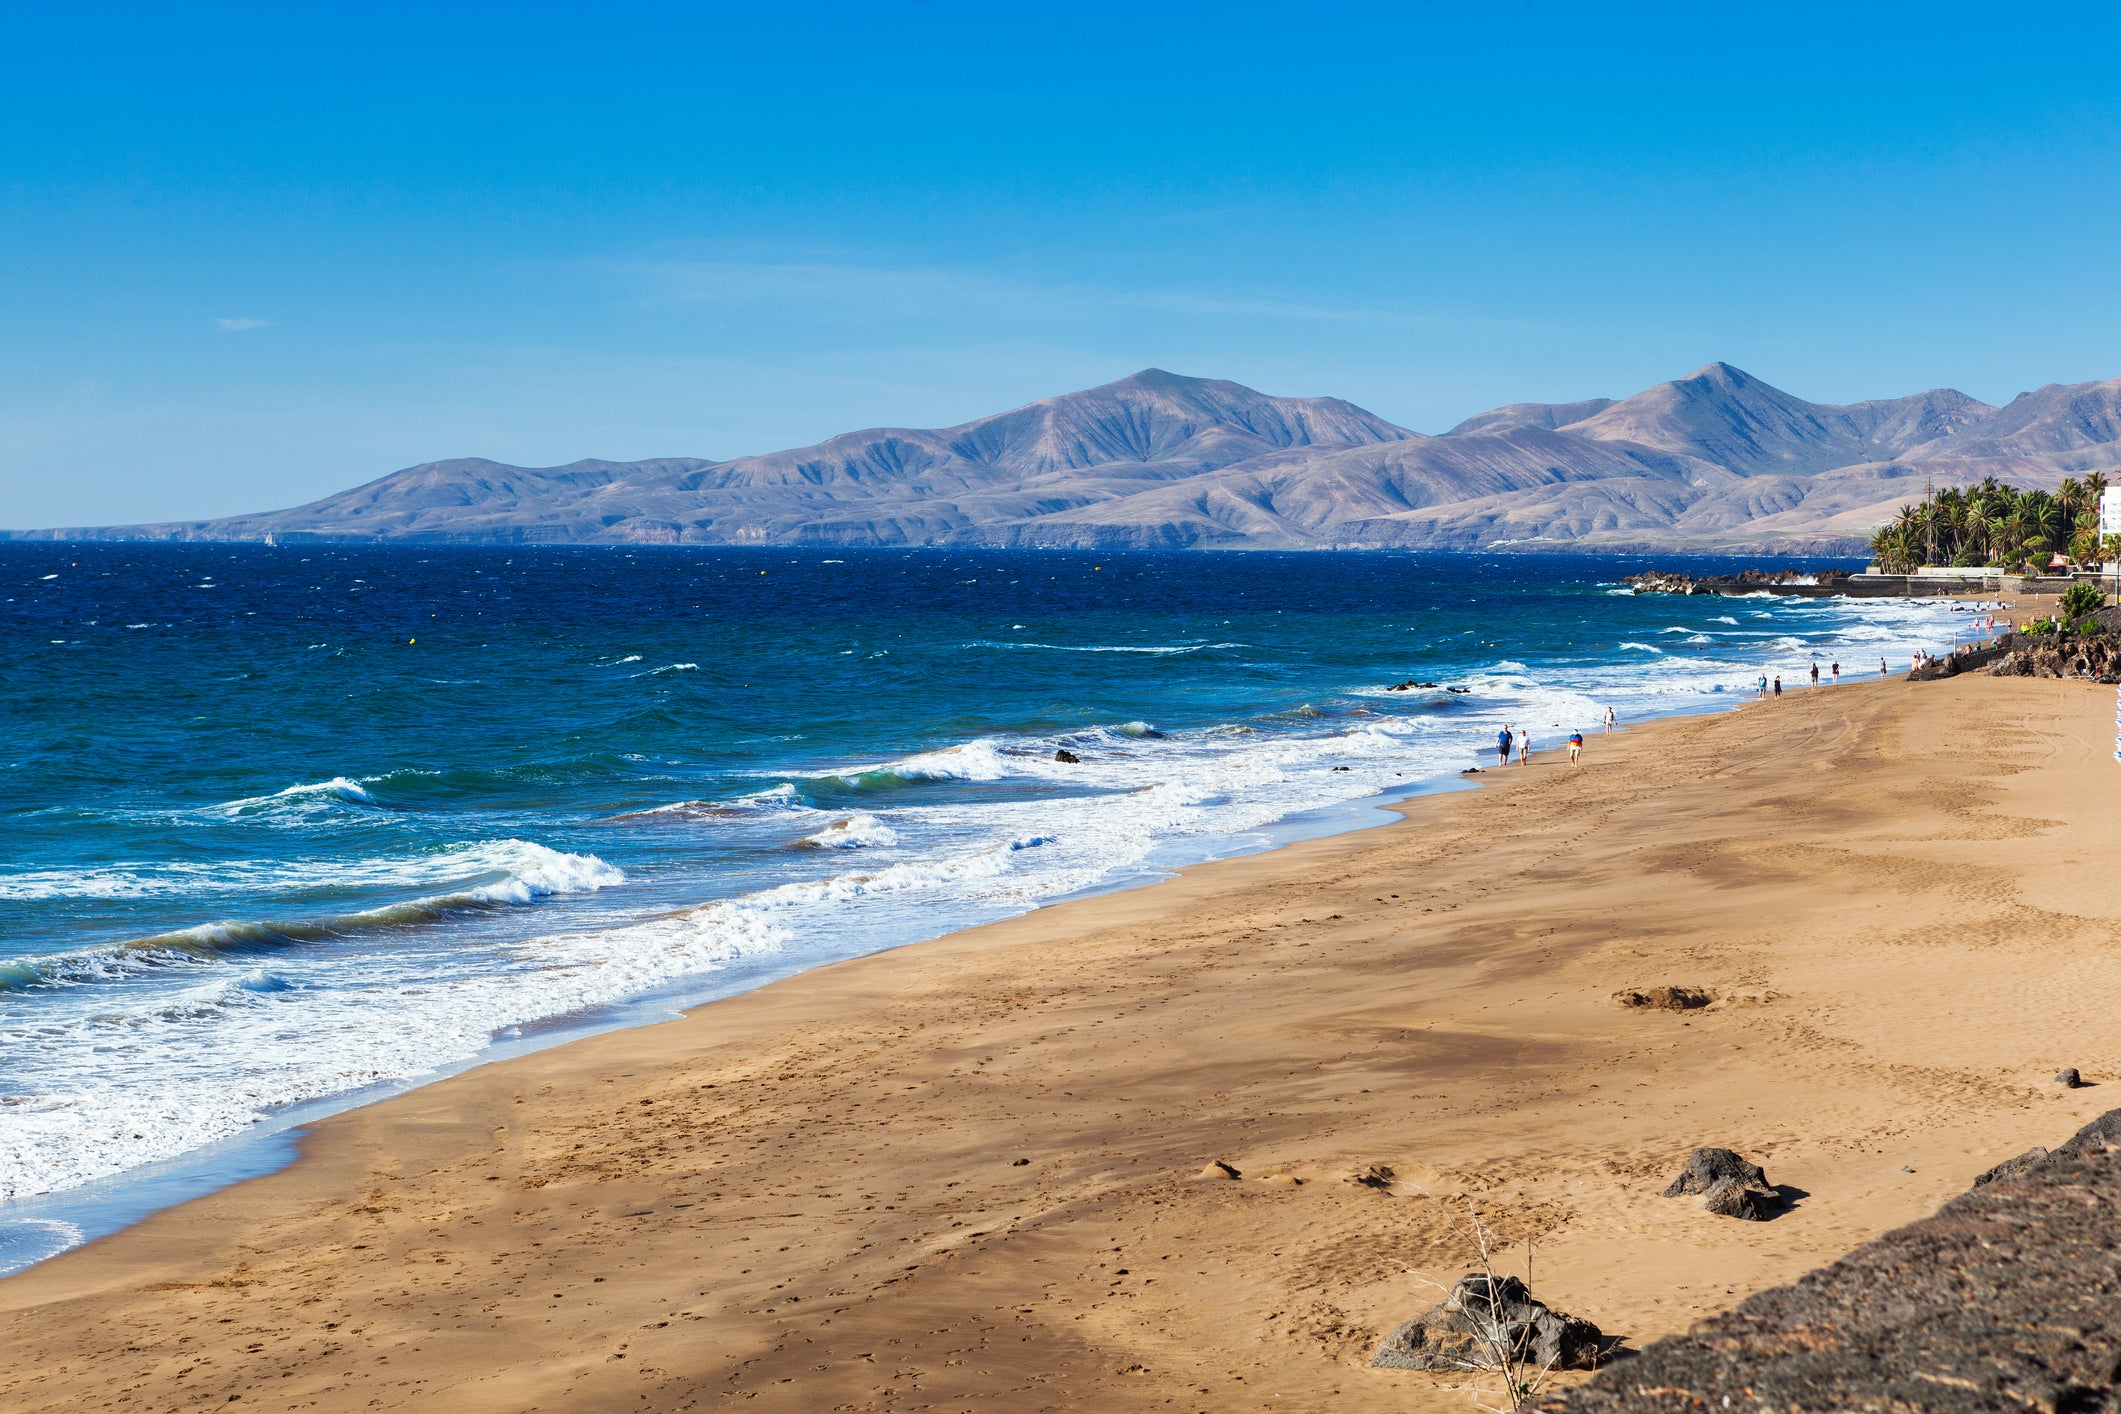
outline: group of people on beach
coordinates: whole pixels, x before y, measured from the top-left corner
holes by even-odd
[[[1519,764],[1529,764],[1531,741],[1529,731],[1518,728],[1515,724],[1505,724],[1497,733],[1498,766],[1509,764],[1514,749]],[[1572,763],[1579,762],[1584,743],[1584,735],[1580,729],[1575,729],[1567,736],[1568,760]],[[1617,726],[1617,713],[1609,706],[1603,710],[1602,725],[1605,732],[1609,735]]]
[[[1761,698],[1781,696],[1783,691],[1780,674],[1775,675],[1772,679],[1766,674],[1761,674],[1757,680],[1756,695]],[[1832,685],[1839,685],[1844,670],[1838,660],[1833,660],[1826,670]],[[1822,667],[1815,659],[1810,665],[1809,674],[1811,686],[1818,687],[1822,678]],[[1886,660],[1882,656],[1879,663],[1879,672],[1881,677],[1887,676],[1888,670]]]

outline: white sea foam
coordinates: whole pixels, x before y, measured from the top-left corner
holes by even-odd
[[[531,880],[534,890],[578,867],[553,862],[587,860],[578,878],[606,877],[596,872],[611,868],[595,857],[563,854],[530,841],[503,839],[397,856],[340,859],[242,860],[205,863],[172,860],[71,869],[0,872],[0,899],[144,899],[203,894],[286,894],[345,889],[437,889],[461,882],[467,887],[493,882],[490,875],[505,874]]]
[[[248,797],[226,802],[215,809],[221,812],[231,814],[269,809],[285,804],[305,804],[310,802],[331,801],[372,804],[375,800],[362,782],[339,776],[325,781],[293,785],[267,795]]]
[[[1066,645],[1031,642],[976,640],[966,644],[966,648],[984,648],[1018,650],[1036,650],[1083,653],[1114,653],[1160,655],[1188,654],[1205,650],[1241,648],[1249,645],[1237,642],[1208,642],[1167,645]]]
[[[842,781],[865,782],[894,778],[904,781],[940,780],[995,781],[1012,774],[1012,764],[1002,755],[1000,739],[988,737],[976,739],[953,747],[910,755],[891,762],[850,768],[833,773],[831,778]]]
[[[49,1218],[0,1219],[0,1276],[5,1276],[80,1245],[86,1240],[82,1229],[73,1223]]]
[[[841,819],[805,839],[804,843],[818,848],[854,849],[893,845],[900,841],[897,832],[882,823],[873,815],[864,813]]]

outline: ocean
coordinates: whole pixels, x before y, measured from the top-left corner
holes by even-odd
[[[1492,763],[1496,729],[1514,723],[1545,749],[1598,723],[1736,705],[1766,672],[1798,687],[1815,658],[1865,678],[1968,636],[1965,616],[1934,602],[1633,596],[1616,583],[1649,561],[1590,556],[0,544],[0,1272],[80,1239],[65,1195],[100,1193],[301,1116],[582,1029],[651,1016],[817,963],[887,948],[1312,831],[1379,819],[1374,803]]]

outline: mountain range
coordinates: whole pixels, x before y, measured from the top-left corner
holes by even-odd
[[[722,461],[681,457],[529,468],[470,458],[425,463],[293,509],[194,522],[2,532],[12,538],[214,540],[264,539],[881,546],[980,545],[1047,548],[1677,550],[1735,553],[1847,553],[1926,484],[1960,484],[1991,475],[2024,486],[2052,486],[2064,476],[2121,462],[2121,380],[2042,387],[1997,408],[1950,389],[1840,406],[1807,402],[1721,362],[1621,400],[1513,404],[1468,419],[1438,436],[1409,431],[1341,399],[1274,397],[1231,382],[1151,371],[941,430],[882,428],[844,434],[813,446]]]

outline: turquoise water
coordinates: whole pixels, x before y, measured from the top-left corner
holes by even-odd
[[[1962,621],[1938,603],[1630,596],[1613,582],[1641,562],[1580,557],[1345,555],[0,545],[0,1202],[80,1189],[229,1142],[276,1116],[438,1072],[617,1005],[666,1003],[957,928],[1261,842],[1272,824],[1487,762],[1500,724],[1525,726],[1543,748],[1615,707],[1623,722],[1748,698],[1761,671],[1800,681],[1814,655],[1853,666],[1951,644]]]

